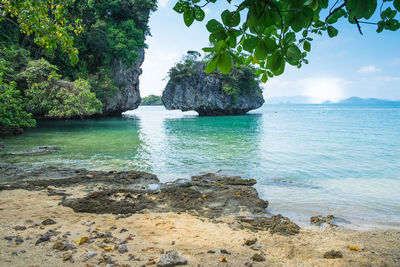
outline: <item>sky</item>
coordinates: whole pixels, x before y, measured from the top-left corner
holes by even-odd
[[[298,96],[305,96],[311,103],[319,103],[327,100],[335,101],[354,96],[365,98],[378,98],[394,100],[400,100],[400,33],[385,31],[381,34],[376,33],[376,26],[362,25],[364,35],[360,35],[355,25],[344,22],[338,24],[339,34],[335,39],[324,36],[315,35],[311,50],[308,56],[309,64],[298,69],[287,64],[284,74],[269,80],[266,84],[262,84],[264,99],[284,98]],[[209,34],[205,27],[206,22],[213,18],[220,20],[220,13],[225,9],[223,4],[215,4],[205,8],[206,16],[203,22],[194,22],[189,28],[185,26],[181,15],[172,10],[176,0],[159,0],[158,10],[151,14],[149,26],[152,34],[147,40],[148,47],[145,54],[145,60],[142,66],[143,72],[140,78],[140,88],[142,97],[152,94],[160,96],[167,82],[166,77],[169,69],[189,50],[201,51],[201,48],[208,46],[208,38]]]

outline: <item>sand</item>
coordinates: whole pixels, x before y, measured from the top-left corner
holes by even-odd
[[[318,227],[303,229],[295,236],[272,235],[266,231],[233,230],[227,223],[231,218],[227,217],[216,223],[211,220],[186,214],[162,213],[135,214],[125,218],[116,219],[115,215],[109,214],[99,215],[75,212],[70,208],[59,206],[60,199],[40,191],[12,190],[0,192],[0,266],[96,266],[107,266],[106,260],[112,258],[115,266],[130,266],[155,265],[167,250],[174,249],[183,255],[191,266],[246,266],[283,266],[400,266],[400,231],[388,230],[355,231],[332,227],[322,228]],[[78,238],[95,236],[96,230],[100,233],[111,232],[114,238],[98,238],[80,245],[74,243]],[[75,250],[65,252],[52,249],[53,245],[61,239],[76,246]],[[36,245],[37,239],[49,230],[61,232],[56,236],[52,236],[50,240]],[[126,245],[129,252],[121,253],[114,249],[116,238],[122,241],[128,238]],[[324,253],[333,249],[343,253],[343,258],[333,259],[324,259]],[[5,240],[5,236],[19,236],[25,241],[17,246],[14,240]],[[249,240],[257,238],[256,250],[244,244],[245,240]],[[266,261],[256,262],[251,259],[255,253],[262,255]],[[48,218],[54,220],[57,224],[43,225],[39,223]],[[95,257],[88,259],[87,255],[88,251],[98,253]],[[72,252],[72,257],[64,262],[63,255]],[[102,244],[111,247],[113,251],[106,251],[100,247]],[[26,226],[27,230],[13,230],[14,226]],[[348,246],[358,246],[358,251],[350,250]],[[226,262],[218,261],[225,256]],[[226,250],[229,254],[222,253],[221,250]],[[71,235],[63,235],[68,231]],[[211,249],[214,253],[209,253]]]

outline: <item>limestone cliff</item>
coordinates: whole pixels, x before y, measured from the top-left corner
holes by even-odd
[[[192,70],[191,74],[176,80],[170,80],[162,94],[162,101],[165,107],[170,110],[175,109],[179,109],[183,111],[195,110],[200,115],[227,115],[242,114],[254,109],[261,107],[264,102],[262,91],[258,85],[250,90],[247,88],[240,88],[240,94],[233,96],[228,94],[223,90],[224,80],[222,75],[208,74],[204,73],[205,64],[198,62]]]
[[[141,66],[144,60],[144,50],[142,47],[139,51],[139,55],[137,60],[132,66],[128,68],[121,60],[114,60],[112,66],[112,70],[114,77],[114,83],[118,86],[120,90],[116,93],[114,97],[107,101],[107,103],[103,103],[103,116],[112,115],[117,115],[128,110],[136,109],[139,105],[141,100],[139,88],[139,77],[142,72]]]

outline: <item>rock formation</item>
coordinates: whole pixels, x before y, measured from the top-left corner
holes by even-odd
[[[138,60],[130,67],[128,69],[125,64],[120,60],[115,60],[112,65],[112,71],[114,76],[114,80],[120,90],[112,99],[103,104],[103,116],[114,115],[118,115],[125,111],[135,109],[139,106],[141,99],[139,89],[139,77],[142,73],[141,66],[144,60],[144,47],[139,50]]]
[[[162,101],[164,105],[168,110],[179,109],[183,111],[195,110],[200,115],[227,115],[242,114],[254,109],[261,107],[264,102],[262,92],[259,86],[251,91],[242,93],[235,97],[227,94],[223,89],[224,82],[220,75],[208,74],[204,73],[205,64],[198,62],[195,68],[195,72],[189,76],[181,78],[178,82],[170,80],[162,94]],[[248,88],[240,88],[245,90]]]

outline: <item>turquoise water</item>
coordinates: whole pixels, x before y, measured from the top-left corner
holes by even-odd
[[[304,226],[312,215],[324,215],[333,214],[351,221],[350,228],[392,227],[400,228],[400,107],[377,106],[301,105],[267,105],[244,116],[199,117],[193,112],[168,111],[161,107],[143,107],[126,113],[123,117],[80,121],[54,122],[40,122],[36,129],[28,130],[24,135],[3,139],[7,146],[5,152],[21,150],[44,145],[56,145],[61,149],[54,154],[29,156],[1,156],[0,161],[14,164],[26,170],[43,166],[64,166],[76,168],[111,170],[137,169],[156,173],[162,181],[184,178],[204,172],[217,172],[239,175],[258,180],[257,189],[270,203],[269,211],[289,216]]]

